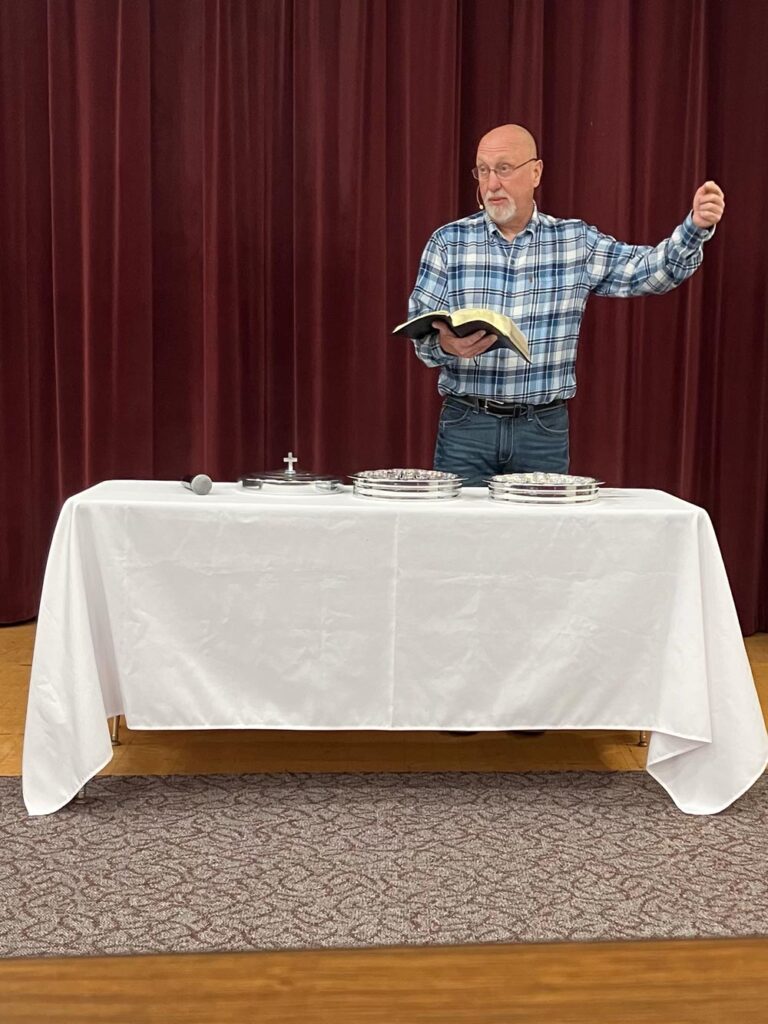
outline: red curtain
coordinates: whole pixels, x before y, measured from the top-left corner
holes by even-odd
[[[430,465],[438,405],[434,377],[389,330],[404,317],[421,250],[432,229],[475,208],[471,168],[477,137],[499,122],[523,122],[537,135],[545,165],[539,205],[553,215],[580,217],[625,240],[647,244],[664,238],[688,211],[695,187],[710,176],[723,185],[729,206],[697,276],[669,296],[630,300],[592,299],[584,323],[578,368],[579,392],[572,404],[573,468],[617,485],[662,488],[706,507],[716,526],[745,633],[768,628],[768,231],[768,132],[768,5],[759,0],[151,0],[0,0],[0,580],[0,621],[18,621],[35,614],[47,546],[62,500],[102,478],[174,478],[192,470],[231,480],[246,470],[277,468],[289,447],[300,455],[299,468],[344,473],[375,466]]]

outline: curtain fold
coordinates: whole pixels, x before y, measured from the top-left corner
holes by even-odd
[[[572,468],[620,486],[658,487],[703,505],[714,520],[745,633],[768,627],[768,306],[765,173],[768,137],[758,126],[768,103],[768,6],[758,0],[568,0],[501,0],[493,5],[456,0],[0,0],[0,584],[0,622],[20,621],[35,615],[47,548],[60,505],[67,496],[104,478],[173,478],[200,470],[224,480],[258,468],[279,468],[289,448],[299,455],[299,468],[341,473],[387,465],[430,465],[439,404],[434,377],[389,330],[404,317],[420,254],[432,229],[477,208],[470,170],[478,137],[498,123],[523,122],[537,135],[545,166],[538,204],[551,215],[581,218],[626,241],[657,243],[684,218],[697,185],[714,177],[726,190],[727,212],[694,279],[666,296],[632,300],[591,299],[583,326],[572,415]]]

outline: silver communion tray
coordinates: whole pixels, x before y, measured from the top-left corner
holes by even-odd
[[[422,499],[449,499],[461,496],[462,478],[456,474],[432,470],[395,468],[363,471],[349,475],[353,482],[353,493],[361,497],[405,500]]]
[[[552,504],[562,504],[581,503],[593,501],[599,496],[601,481],[591,477],[541,472],[496,475],[487,480],[491,499],[523,503]]]
[[[301,494],[334,493],[342,490],[342,482],[340,478],[329,475],[319,475],[308,472],[290,471],[267,471],[245,474],[239,478],[239,482],[244,489],[261,490],[266,493]]]

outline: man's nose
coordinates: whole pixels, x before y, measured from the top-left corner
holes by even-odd
[[[494,191],[501,186],[501,180],[498,175],[495,168],[489,169],[488,184],[490,189]],[[495,179],[495,183],[492,183],[494,179]]]

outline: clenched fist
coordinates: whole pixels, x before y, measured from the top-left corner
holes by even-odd
[[[704,183],[696,192],[693,199],[692,212],[692,218],[696,227],[704,229],[712,227],[719,222],[723,214],[725,204],[723,191],[715,182],[710,180]]]

